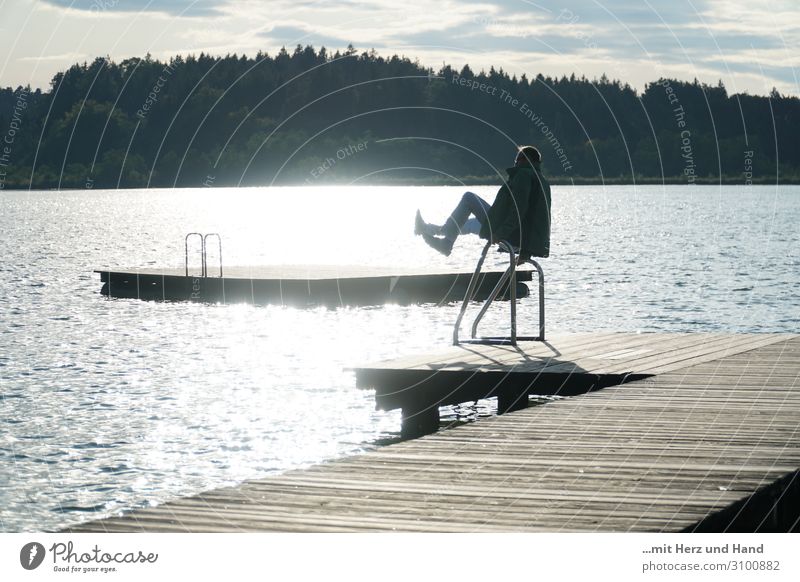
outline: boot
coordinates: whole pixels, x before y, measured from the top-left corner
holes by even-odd
[[[440,229],[437,225],[428,224],[422,219],[421,214],[419,210],[417,210],[415,218],[414,235],[427,235],[432,236],[439,233]]]
[[[455,241],[445,238],[435,237],[423,232],[422,235],[425,242],[431,247],[445,256],[450,256],[454,242]]]

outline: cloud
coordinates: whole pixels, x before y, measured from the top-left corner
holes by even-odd
[[[159,12],[173,15],[192,16],[207,16],[220,13],[220,6],[227,2],[215,0],[42,0],[45,2],[61,8],[100,13],[106,12],[110,13],[129,12],[135,13],[148,12]]]
[[[303,45],[312,45],[318,48],[323,46],[330,47],[346,47],[351,41],[345,38],[333,36],[299,26],[285,25],[280,25],[264,31],[260,32],[259,35],[268,39],[277,44],[281,44],[288,47],[292,47],[298,44]]]
[[[487,14],[517,18],[522,16],[536,14],[544,20],[572,25],[612,26],[626,25],[635,26],[641,23],[663,22],[676,24],[685,22],[695,14],[706,10],[712,0],[674,0],[670,3],[658,2],[654,0],[615,0],[611,1],[583,0],[562,0],[557,3],[543,1],[526,0],[462,0],[462,4],[472,5]]]
[[[600,76],[603,72],[639,87],[661,75],[712,82],[737,78],[744,89],[763,91],[763,85],[774,84],[783,92],[800,93],[795,68],[800,67],[800,53],[792,49],[800,44],[800,27],[795,0],[675,0],[668,2],[652,0],[439,0],[336,0],[49,0],[33,5],[26,0],[10,0],[22,24],[29,6],[48,7],[37,12],[39,34],[24,34],[25,49],[17,48],[15,76],[26,71],[22,59],[43,52],[39,39],[57,24],[59,32],[54,43],[46,47],[45,54],[56,55],[73,51],[94,55],[132,56],[148,52],[161,55],[184,54],[201,50],[211,53],[273,51],[298,44],[340,49],[352,43],[359,51],[374,48],[384,55],[401,54],[437,68],[445,61],[452,65],[469,63],[475,70],[493,65],[512,73]],[[0,37],[0,48],[9,51],[12,41]],[[56,57],[43,57],[54,63],[40,70],[55,71]],[[16,26],[14,22],[2,22],[5,28]],[[92,35],[84,35],[91,21]]]
[[[724,59],[709,58],[705,61],[709,66],[724,65],[727,75],[740,76],[745,75],[762,80],[763,85],[760,92],[766,92],[771,86],[790,86],[797,83],[797,71],[793,66],[783,64],[789,56],[783,51],[779,52],[768,50],[738,55]],[[730,83],[727,88],[731,88]]]
[[[88,55],[84,53],[72,52],[62,54],[42,56],[31,56],[21,57],[19,60],[23,62],[67,62],[71,63],[79,61],[82,59],[87,59]]]

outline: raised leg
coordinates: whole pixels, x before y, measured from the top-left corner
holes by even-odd
[[[471,192],[465,192],[460,201],[442,228],[442,233],[447,240],[454,241],[460,234],[464,233],[464,228],[470,216],[474,216],[477,223],[478,228],[488,220],[488,213],[491,206],[484,200],[477,195]],[[476,225],[472,222],[470,230],[474,230]]]

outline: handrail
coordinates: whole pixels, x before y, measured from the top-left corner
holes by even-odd
[[[469,282],[463,303],[455,324],[453,335],[453,345],[459,345],[459,330],[461,322],[467,309],[469,303],[473,298],[477,284],[477,280],[489,249],[491,246],[491,240],[485,246],[482,252],[474,272]]]
[[[537,271],[539,284],[538,286],[539,304],[539,330],[538,341],[545,341],[545,286],[543,269],[539,263],[531,258],[530,258],[525,262],[532,264]]]
[[[189,241],[190,237],[194,236],[198,236],[200,238],[201,246],[201,277],[205,277],[205,242],[204,238],[202,234],[197,232],[191,232],[186,235],[185,240],[185,274],[188,278],[189,274],[188,259],[188,251]]]
[[[532,341],[545,341],[544,275],[541,266],[535,260],[528,258],[523,263],[531,263],[537,271],[539,282],[539,335],[535,337],[526,336],[522,337],[517,337],[516,312],[516,269],[517,265],[515,253],[512,245],[507,241],[498,241],[499,246],[505,249],[509,253],[510,263],[508,269],[504,272],[487,298],[473,323],[471,330],[471,340],[464,340],[469,343],[498,343],[516,345],[518,339]],[[477,338],[477,329],[480,322],[507,282],[509,287],[510,313],[510,337],[489,337]],[[489,249],[493,243],[489,242],[484,248],[475,271],[472,276],[458,317],[455,324],[453,335],[453,345],[460,345],[459,334],[461,322],[467,309],[469,302],[473,300],[479,275]]]
[[[504,284],[509,280],[509,295],[511,302],[510,308],[511,314],[511,341],[513,345],[516,340],[516,272],[515,257],[512,246],[505,241],[499,241],[499,245],[508,251],[510,259],[510,264],[508,268],[501,277],[488,297],[479,313],[473,323],[471,331],[471,338],[475,339],[480,321],[488,310],[492,303],[497,297]]]
[[[194,236],[199,237],[201,245],[200,249],[201,255],[201,272],[200,276],[204,278],[208,277],[207,254],[207,239],[210,237],[216,237],[218,242],[219,273],[219,277],[223,278],[222,255],[222,247],[221,236],[217,233],[212,233],[204,234],[197,232],[191,232],[186,235],[185,240],[185,275],[189,277],[188,255],[189,239]]]
[[[203,257],[203,261],[204,277],[208,277],[207,260],[207,239],[210,237],[216,237],[218,241],[219,274],[220,279],[223,275],[222,262],[222,247],[221,236],[217,233],[210,233],[204,235],[203,240],[203,250],[204,254]]]

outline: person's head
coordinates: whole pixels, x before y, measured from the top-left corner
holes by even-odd
[[[520,146],[515,160],[515,166],[528,165],[532,166],[541,163],[541,153],[535,146]]]

